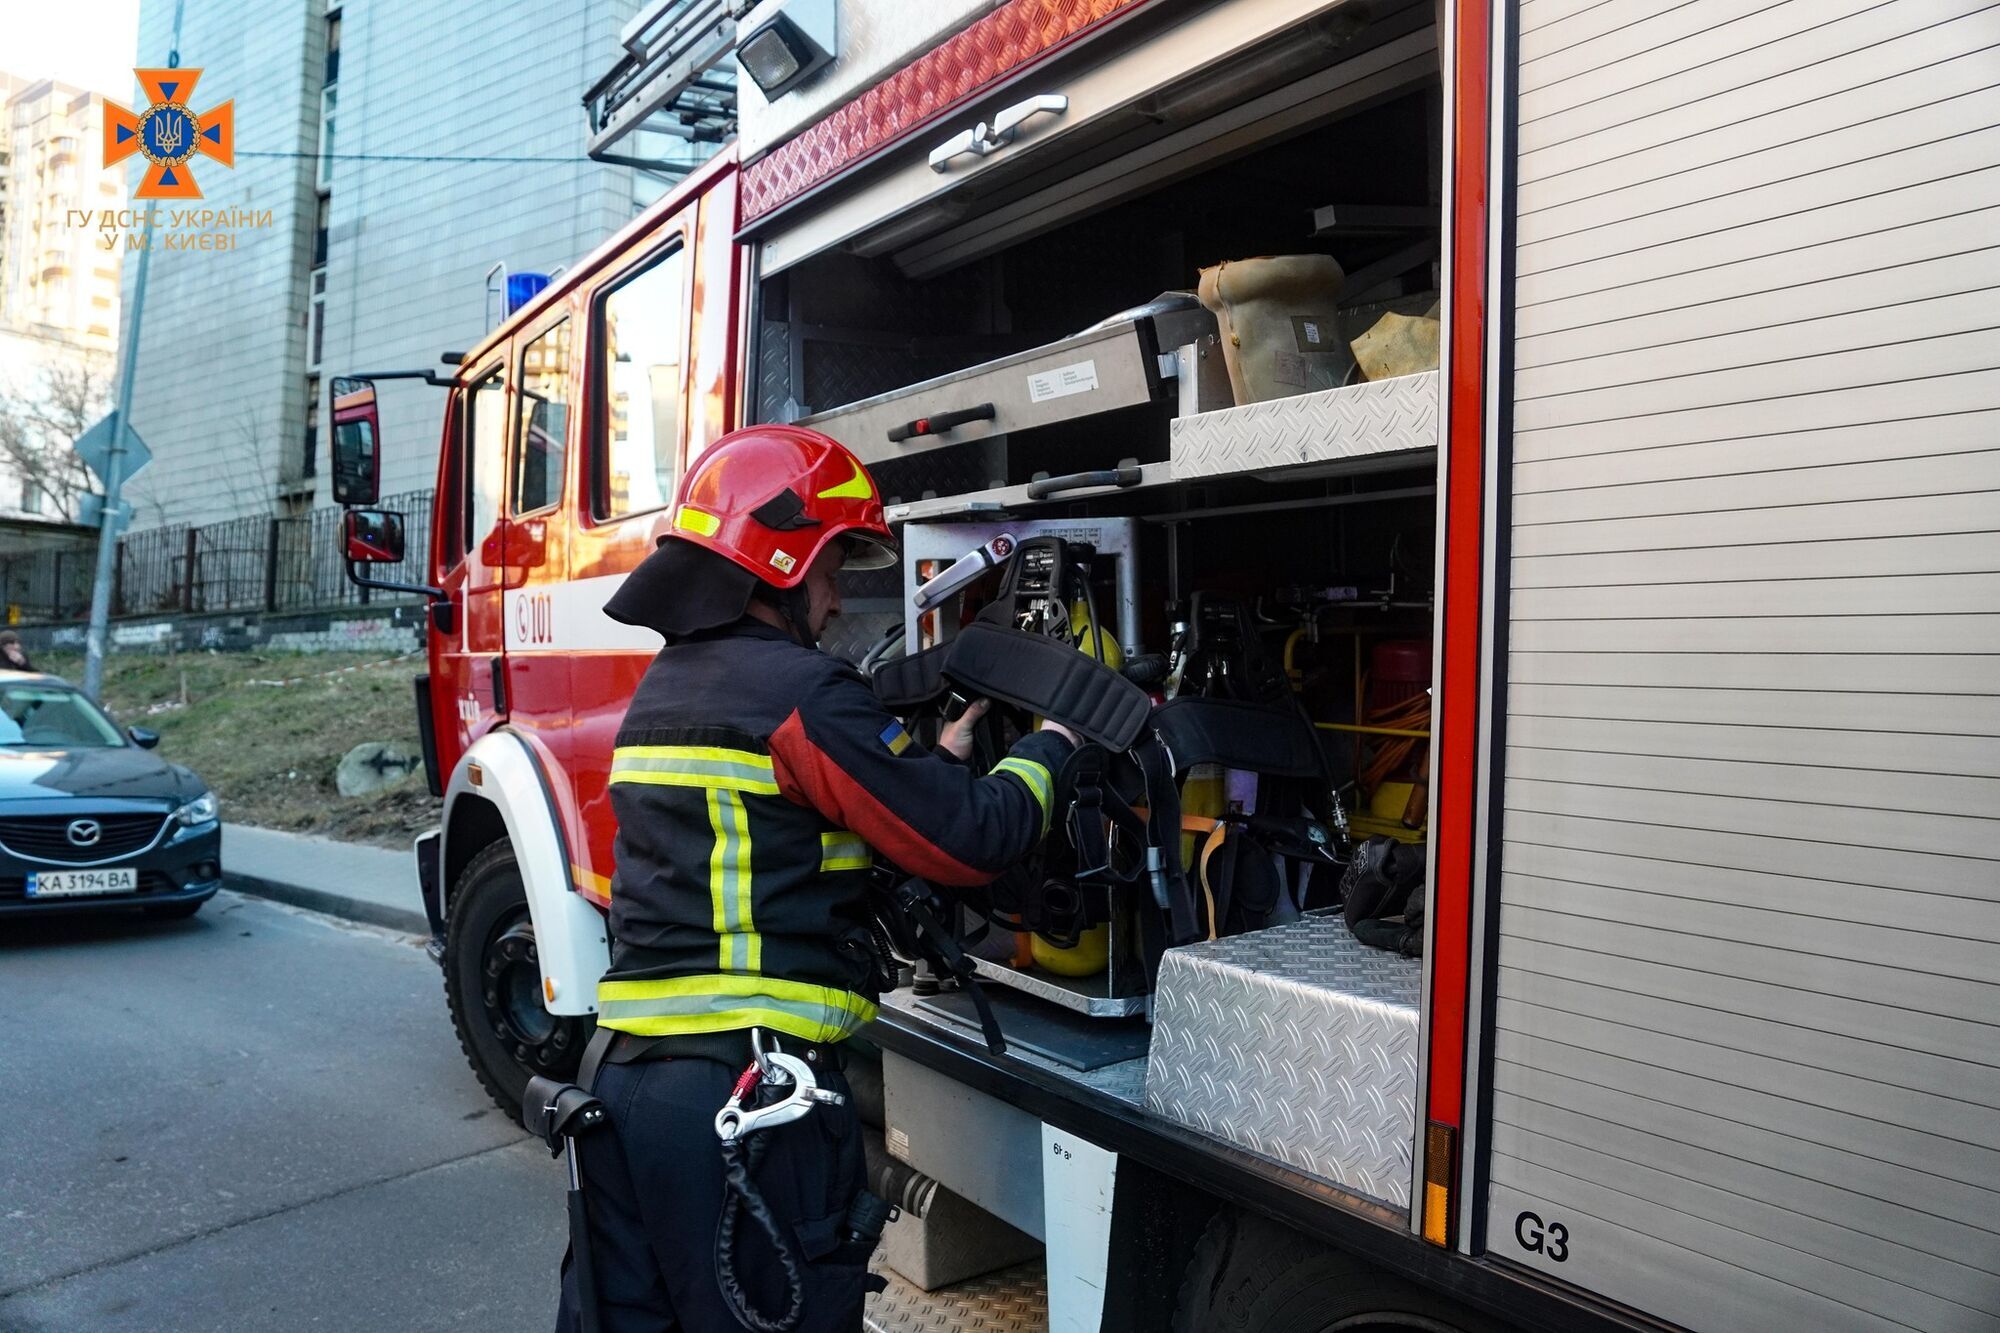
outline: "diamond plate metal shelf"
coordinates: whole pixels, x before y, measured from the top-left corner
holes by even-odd
[[[888,1289],[868,1299],[864,1323],[867,1333],[1044,1333],[1048,1328],[1046,1271],[1043,1262],[1036,1261],[927,1293],[878,1262],[872,1267],[889,1281]]]
[[[1244,471],[1269,472],[1437,448],[1440,377],[1431,371],[1179,418],[1171,425],[1170,454],[1173,479],[1178,481]]]
[[[1313,916],[1296,923],[1166,952],[1159,975],[1144,1104],[1148,1111],[1399,1208],[1409,1205],[1413,1154],[1421,961],[1362,945],[1338,916]]]

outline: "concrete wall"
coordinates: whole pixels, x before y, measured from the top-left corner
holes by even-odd
[[[114,653],[215,651],[380,652],[389,655],[420,650],[424,645],[425,608],[419,604],[388,607],[350,609],[298,614],[252,614],[239,613],[141,618],[116,622],[110,629],[110,651]],[[85,628],[82,624],[51,627],[21,627],[17,630],[31,657],[54,650],[83,651]]]

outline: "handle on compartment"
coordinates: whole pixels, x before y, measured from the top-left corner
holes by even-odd
[[[975,421],[996,419],[996,407],[990,402],[971,407],[913,420],[902,425],[889,428],[886,435],[890,443],[899,443],[922,436],[943,434],[959,426]]]
[[[1027,498],[1034,500],[1045,499],[1066,491],[1097,487],[1127,488],[1138,485],[1144,476],[1136,459],[1121,460],[1116,469],[1104,469],[1035,479],[1028,484],[1026,491]]]

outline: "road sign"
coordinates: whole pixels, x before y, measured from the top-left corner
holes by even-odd
[[[102,526],[103,497],[95,493],[89,493],[79,497],[77,521],[80,525],[94,528]],[[134,514],[133,506],[128,502],[121,500],[117,506],[115,530],[121,532],[128,528]]]
[[[113,426],[118,414],[114,411],[102,418],[76,439],[73,446],[91,472],[101,480],[108,480],[106,470],[109,463]],[[150,449],[136,431],[128,427],[125,433],[125,452],[122,465],[120,483],[127,481],[151,461]]]

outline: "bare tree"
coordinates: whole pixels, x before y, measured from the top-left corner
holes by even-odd
[[[0,464],[38,491],[62,519],[75,520],[81,498],[97,489],[97,484],[72,446],[74,440],[106,413],[110,401],[108,359],[99,354],[86,354],[45,366],[32,390],[0,396]]]

